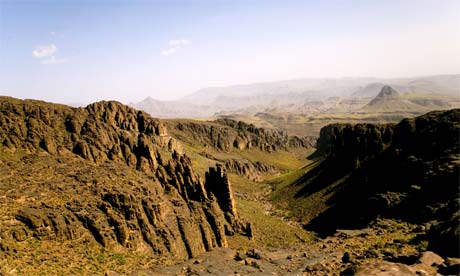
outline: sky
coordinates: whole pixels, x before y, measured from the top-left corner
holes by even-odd
[[[200,88],[300,78],[372,77],[405,77],[460,73],[460,0],[385,0],[325,0],[321,1],[297,0],[144,0],[0,0],[0,94],[21,98],[32,98],[61,103],[87,103],[100,100],[116,100],[126,103],[137,102],[149,96],[162,100],[173,100],[195,92]]]

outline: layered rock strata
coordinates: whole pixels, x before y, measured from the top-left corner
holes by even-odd
[[[231,186],[225,172],[221,167],[211,169],[205,183],[195,172],[189,158],[181,153],[181,145],[168,134],[166,125],[144,113],[115,102],[97,102],[82,109],[36,101],[1,97],[0,102],[0,150],[4,153],[0,165],[2,174],[0,191],[5,195],[5,204],[12,208],[2,209],[0,248],[8,253],[15,249],[15,243],[28,239],[67,241],[87,240],[94,241],[111,250],[122,248],[153,253],[166,258],[181,260],[189,258],[216,247],[223,247],[227,245],[225,234],[246,231],[236,213]],[[233,202],[229,210],[225,204]],[[22,198],[20,205],[17,198]]]

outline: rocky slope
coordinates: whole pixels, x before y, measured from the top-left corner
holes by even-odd
[[[307,206],[306,202],[316,202],[314,206],[309,206],[309,212],[303,218],[307,228],[323,234],[333,233],[337,229],[352,229],[365,227],[370,222],[378,217],[397,219],[419,224],[429,223],[425,238],[430,241],[429,247],[444,255],[451,256],[459,256],[458,247],[460,232],[458,225],[459,195],[458,180],[460,159],[459,152],[460,109],[448,111],[438,111],[410,119],[406,119],[395,125],[331,125],[323,128],[317,143],[318,147],[317,155],[323,156],[307,174],[300,178],[296,183],[295,203],[299,206]]]
[[[244,176],[249,179],[253,181],[258,182],[262,181],[264,174],[275,174],[279,172],[275,166],[268,164],[266,164],[260,161],[253,162],[249,160],[243,160],[231,159],[224,162],[226,170],[229,172]]]
[[[254,248],[234,250],[227,248],[218,249],[204,254],[180,264],[172,266],[154,266],[150,269],[139,270],[130,275],[147,275],[151,276],[170,275],[276,275],[308,276],[341,275],[347,276],[354,275],[366,276],[373,275],[383,276],[394,275],[402,276],[429,275],[437,276],[442,275],[458,275],[460,266],[460,260],[455,258],[448,258],[444,259],[431,251],[420,252],[402,244],[401,239],[411,235],[391,232],[395,230],[404,231],[411,230],[409,225],[381,220],[370,228],[359,230],[340,230],[334,235],[315,243],[309,243],[290,249],[281,248],[273,250],[267,250]],[[116,272],[111,272],[113,276],[119,276]],[[406,255],[397,255],[403,251]]]
[[[220,164],[227,169],[228,172],[241,176],[256,182],[260,182],[269,177],[272,177],[287,169],[290,166],[283,165],[283,158],[293,158],[292,152],[307,151],[313,150],[316,142],[316,137],[310,136],[301,137],[295,136],[288,136],[284,131],[269,130],[262,128],[258,128],[253,125],[242,122],[229,119],[220,119],[213,121],[181,120],[165,120],[171,135],[179,141],[187,148],[187,152],[195,157],[194,162],[200,167],[198,163],[207,164],[212,162]],[[196,155],[202,157],[197,160]],[[276,160],[281,157],[282,159]]]
[[[317,142],[317,150],[314,155],[328,156],[332,159],[341,159],[344,163],[345,169],[354,169],[360,167],[360,163],[369,159],[381,152],[391,144],[393,135],[394,124],[379,125],[369,124],[358,124],[354,125],[348,124],[334,124],[323,127],[320,131],[320,136]]]
[[[168,127],[174,136],[184,141],[196,141],[207,147],[212,147],[225,152],[230,152],[233,150],[242,150],[254,148],[264,151],[271,152],[279,150],[286,150],[290,148],[311,148],[315,146],[316,137],[306,137],[288,136],[285,132],[258,128],[251,124],[247,124],[241,121],[237,121],[229,119],[220,119],[212,122],[186,121],[167,121]]]
[[[184,260],[216,247],[225,247],[227,243],[225,235],[232,235],[236,232],[251,234],[250,225],[242,222],[235,209],[231,185],[223,168],[210,168],[205,181],[196,174],[189,158],[180,153],[181,148],[177,141],[169,135],[166,126],[161,122],[144,113],[115,102],[99,102],[83,108],[74,108],[37,101],[0,97],[0,159],[2,206],[0,213],[0,246],[2,258],[12,263],[22,258],[27,258],[27,245],[36,240],[60,243],[65,242],[69,248],[77,247],[83,243],[97,244],[110,251],[136,251],[171,260]]]

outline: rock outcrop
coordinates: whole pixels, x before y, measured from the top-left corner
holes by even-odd
[[[256,161],[254,162],[247,159],[237,159],[233,158],[229,159],[220,159],[210,154],[202,151],[198,154],[210,160],[215,161],[225,167],[227,172],[236,174],[244,177],[255,182],[260,182],[264,180],[269,175],[273,176],[274,175],[279,174],[279,170],[275,166],[271,164],[267,164],[261,161]]]
[[[96,162],[113,161],[121,161],[129,165],[145,171],[155,172],[158,167],[158,162],[165,162],[164,157],[160,155],[160,150],[173,151],[180,151],[177,141],[168,135],[166,127],[161,121],[150,118],[146,113],[136,110],[115,102],[100,102],[89,105],[85,108],[73,108],[65,106],[53,105],[37,101],[25,101],[21,102],[17,100],[2,98],[0,109],[2,113],[0,138],[3,145],[11,149],[24,149],[31,151],[41,148],[52,154],[64,151],[70,151],[88,160]]]
[[[224,213],[227,222],[229,222],[229,225],[226,225],[225,231],[227,235],[233,235],[236,231],[251,238],[253,237],[253,231],[250,223],[244,222],[241,220],[237,212],[235,202],[232,186],[229,182],[225,168],[219,164],[214,168],[210,168],[205,176],[206,180],[206,184],[205,187],[208,192],[208,196],[211,198],[216,198],[217,201],[221,209]],[[226,185],[215,185],[215,183],[223,183]]]
[[[416,223],[452,221],[449,224],[441,223],[437,232],[435,226],[430,237],[430,247],[441,253],[459,255],[457,250],[443,246],[448,243],[458,245],[459,237],[458,224],[459,196],[458,179],[460,164],[459,144],[460,122],[460,109],[445,111],[435,111],[415,118],[405,119],[395,125],[331,125],[323,128],[318,142],[318,155],[324,155],[325,159],[302,179],[303,188],[297,194],[298,198],[308,198],[318,192],[327,189],[334,191],[332,196],[327,199],[326,206],[306,227],[313,230],[326,233],[337,228],[354,228],[365,227],[369,222],[377,217],[394,218]]]
[[[210,193],[208,194],[217,197],[217,201],[222,210],[230,216],[237,217],[237,213],[235,205],[235,201],[233,195],[233,191],[231,186],[228,181],[228,177],[227,176],[224,168],[220,165],[215,168],[210,168],[209,172],[206,173],[206,190]],[[215,185],[212,183],[221,183],[222,181],[228,185]]]
[[[1,194],[7,195],[1,201],[11,208],[2,211],[0,248],[7,252],[14,249],[15,243],[27,239],[66,241],[88,240],[96,242],[109,250],[125,249],[146,252],[174,260],[184,260],[216,247],[226,247],[225,233],[243,232],[234,204],[231,186],[221,167],[211,169],[205,183],[195,172],[189,158],[181,153],[181,145],[168,134],[166,125],[144,113],[115,102],[97,102],[82,109],[36,101],[0,97],[0,150],[5,153],[0,161],[2,176]],[[17,198],[27,199],[18,204]]]
[[[224,161],[225,167],[228,171],[236,174],[241,175],[253,181],[258,182],[263,181],[264,175],[271,174],[271,175],[279,173],[275,166],[266,164],[260,161],[252,162],[248,160],[229,159]]]
[[[168,127],[176,138],[185,142],[194,143],[198,142],[202,146],[215,148],[220,151],[227,152],[234,150],[258,149],[262,151],[271,152],[279,150],[287,150],[290,148],[310,148],[315,147],[316,137],[306,137],[288,136],[284,131],[267,130],[262,128],[258,128],[251,124],[247,124],[243,122],[229,119],[221,119],[211,122],[187,121],[183,120],[179,121],[167,121]]]
[[[353,169],[359,167],[361,163],[380,153],[388,147],[392,141],[394,125],[390,124],[384,125],[362,124],[350,125],[352,124],[333,124],[323,127],[320,131],[320,136],[317,141],[317,150],[316,155],[328,156],[330,158],[340,158],[348,166],[352,167]]]

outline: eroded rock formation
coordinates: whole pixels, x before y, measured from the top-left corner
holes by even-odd
[[[228,171],[240,175],[244,176],[249,179],[253,181],[258,182],[263,180],[263,176],[269,174],[274,174],[279,173],[275,166],[266,164],[260,161],[252,162],[248,160],[229,159],[224,161],[225,167]]]
[[[460,234],[458,226],[459,195],[458,178],[460,167],[459,147],[460,119],[460,110],[436,111],[414,118],[406,119],[395,125],[331,125],[323,128],[318,142],[318,153],[325,155],[325,160],[304,177],[303,187],[296,196],[307,197],[324,189],[330,189],[330,185],[334,185],[334,194],[326,202],[327,208],[321,211],[319,215],[307,224],[307,228],[319,231],[327,232],[337,228],[348,228],[363,227],[378,216],[399,219],[415,223],[435,222],[433,229],[427,237],[430,241],[430,247],[443,254],[458,255],[458,247],[450,247],[446,244],[458,244]]]
[[[117,250],[120,246],[132,250],[149,252],[177,260],[183,260],[213,248],[227,246],[226,233],[242,232],[233,199],[231,187],[227,177],[220,167],[211,169],[205,182],[196,174],[189,158],[181,153],[181,145],[168,134],[166,125],[144,113],[115,102],[98,102],[83,108],[74,108],[37,101],[15,99],[2,97],[0,101],[0,149],[13,157],[10,161],[0,162],[3,173],[1,190],[10,209],[2,211],[0,247],[4,250],[13,250],[15,242],[30,238],[42,240],[92,240],[111,250]],[[28,198],[19,205],[16,198]]]
[[[315,146],[316,141],[316,137],[306,137],[288,136],[285,132],[281,131],[267,130],[262,128],[258,128],[251,124],[247,124],[243,122],[229,119],[220,119],[213,122],[183,121],[168,121],[169,127],[175,136],[185,141],[197,141],[202,145],[215,148],[221,151],[228,152],[235,150],[243,150],[253,148],[268,152],[280,150],[287,150],[290,148],[311,148]]]
[[[208,196],[212,198],[216,198],[218,203],[220,207],[224,212],[226,220],[230,224],[225,228],[227,235],[233,235],[235,231],[247,236],[252,239],[253,235],[253,231],[250,223],[244,222],[240,219],[238,214],[236,208],[233,190],[232,186],[229,181],[227,175],[225,168],[219,164],[214,168],[210,168],[205,176],[206,178],[205,187],[208,192]],[[214,183],[225,183],[225,185],[217,185]]]
[[[350,125],[352,124],[332,124],[322,128],[320,132],[320,136],[317,141],[317,154],[327,156],[331,158],[340,158],[348,165],[354,168],[359,167],[361,162],[368,160],[388,147],[392,141],[394,125],[390,124],[384,125],[362,124]]]

